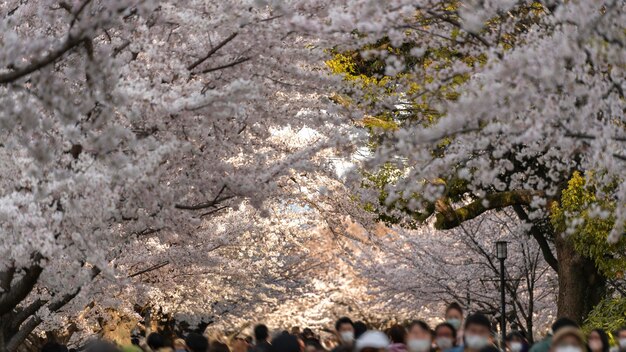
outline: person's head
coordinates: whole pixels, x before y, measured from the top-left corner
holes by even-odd
[[[304,328],[302,334],[303,338],[306,339],[311,339],[315,338],[315,335],[312,329],[310,328]]]
[[[583,352],[584,346],[585,348],[584,338],[581,331],[577,327],[569,326],[560,327],[554,335],[551,346],[550,351],[553,352]]]
[[[626,326],[624,326],[616,330],[614,334],[617,341],[619,347],[621,351],[626,351]]]
[[[391,344],[390,343],[387,337],[383,332],[370,330],[365,332],[361,336],[356,342],[354,352],[382,352],[387,351],[387,347]]]
[[[405,328],[402,326],[398,325],[394,325],[389,329],[388,334],[390,339],[392,343],[400,343],[404,344],[406,341],[407,332]]]
[[[354,331],[355,339],[358,339],[362,334],[368,330],[366,323],[362,321],[356,321],[358,322],[354,322],[353,328],[354,326]]]
[[[85,352],[120,352],[119,348],[115,345],[109,342],[105,341],[98,340],[88,341],[83,350]]]
[[[186,345],[184,340],[180,338],[176,338],[173,343],[173,347],[175,351],[186,351]]]
[[[233,352],[245,352],[247,351],[249,347],[249,343],[247,342],[245,338],[238,336],[233,338],[232,343]]]
[[[414,320],[409,324],[408,328],[407,343],[406,341],[408,352],[425,352],[429,351],[432,345],[432,341],[433,333],[428,324],[423,321],[419,320]]]
[[[269,352],[302,352],[302,346],[300,342],[296,336],[288,334],[282,334],[274,338],[271,342],[271,347],[269,348]]]
[[[457,331],[460,328],[463,320],[463,309],[458,303],[454,302],[447,306],[445,313],[446,322],[450,323]]]
[[[588,347],[591,352],[609,352],[609,339],[607,333],[602,329],[593,329],[589,334],[587,340]]]
[[[147,345],[153,350],[157,350],[166,346],[163,337],[158,333],[154,332],[150,334],[149,334],[146,340]]]
[[[489,345],[492,332],[491,322],[485,315],[477,313],[478,314],[473,314],[467,317],[464,328],[464,340],[466,348],[476,351],[479,351]]]
[[[553,324],[551,328],[553,334],[556,334],[559,329],[566,327],[571,327],[580,328],[580,326],[574,321],[573,320],[566,317],[562,317],[562,318],[557,319]]]
[[[340,339],[342,344],[349,344],[353,343],[355,334],[354,333],[354,325],[351,319],[346,317],[342,317],[336,321],[335,326],[336,331]]]
[[[254,327],[254,332],[255,340],[257,343],[262,341],[266,341],[268,339],[269,335],[269,330],[267,326],[263,324],[259,324]]]
[[[521,333],[517,331],[513,331],[506,336],[506,344],[510,351],[513,352],[519,352],[523,350],[524,346],[526,343],[526,341],[524,337]]]
[[[444,322],[445,323],[438,324],[435,328],[435,342],[439,350],[445,350],[455,346],[457,337],[456,330],[451,324]]]
[[[208,339],[204,336],[200,334],[196,333],[190,333],[185,340],[187,347],[190,352],[207,352],[209,349],[209,343]]]
[[[230,349],[227,344],[217,341],[212,341],[214,342],[210,343],[210,347],[209,351],[212,352],[230,352]]]
[[[41,351],[42,352],[68,352],[68,350],[66,346],[56,342],[48,342],[42,346]]]

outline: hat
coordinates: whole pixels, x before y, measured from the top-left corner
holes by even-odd
[[[383,332],[370,330],[364,333],[356,340],[355,351],[358,352],[365,348],[386,348],[390,345],[388,338]]]
[[[562,339],[567,336],[573,336],[577,338],[581,343],[582,344],[584,344],[585,339],[580,329],[577,328],[572,326],[567,326],[559,329],[557,331],[554,336],[552,340],[552,345],[554,346]]]

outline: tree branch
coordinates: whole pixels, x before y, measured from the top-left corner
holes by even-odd
[[[520,220],[524,221],[528,223],[532,224],[529,232],[538,243],[542,252],[544,258],[548,264],[553,269],[558,273],[558,260],[554,255],[544,234],[539,226],[529,218],[527,214],[521,205],[514,205],[513,208]]]
[[[229,42],[233,40],[238,34],[238,32],[235,32],[226,38],[221,42],[214,47],[204,56],[195,61],[186,68],[190,71],[205,61],[209,58],[225,45]]]
[[[70,35],[61,47],[57,48],[41,59],[32,61],[29,65],[4,74],[0,74],[0,84],[7,84],[36,71],[54,62],[75,47],[83,42],[82,36],[74,37]]]
[[[244,57],[239,59],[238,59],[228,64],[223,65],[203,70],[200,73],[204,74],[232,67],[247,61],[251,59],[250,57]]]
[[[16,284],[11,286],[10,290],[0,296],[0,316],[10,312],[25,298],[27,297],[36,283],[43,269],[39,264],[39,260],[41,259],[41,255],[37,254],[33,261],[37,262],[25,270],[25,274]]]
[[[484,198],[475,201],[467,205],[454,210],[448,201],[438,201],[436,220],[435,224],[435,228],[440,229],[451,229],[466,221],[477,217],[489,210],[499,209],[515,205],[530,205],[534,197],[539,197],[544,195],[541,191],[521,190],[516,190],[489,194]]]

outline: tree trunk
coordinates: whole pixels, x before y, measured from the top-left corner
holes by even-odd
[[[595,305],[601,301],[606,291],[606,279],[598,270],[593,261],[583,257],[575,251],[574,246],[570,238],[560,235],[556,235],[555,244],[558,260],[558,278],[559,286],[557,306],[558,310],[557,317],[567,317],[581,324]]]

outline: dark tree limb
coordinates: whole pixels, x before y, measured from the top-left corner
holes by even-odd
[[[0,316],[11,312],[22,300],[26,298],[36,284],[43,269],[39,264],[41,257],[38,253],[34,259],[35,264],[25,270],[23,277],[18,282],[11,286],[10,290],[0,296]]]
[[[167,261],[166,261],[159,263],[152,266],[143,270],[137,272],[129,275],[128,277],[131,278],[146,273],[156,270],[157,270],[169,264],[171,262]]]
[[[209,51],[206,55],[202,57],[190,64],[187,68],[190,71],[194,69],[196,67],[201,64],[209,58],[225,45],[234,39],[238,34],[238,32],[234,32],[229,36],[219,43]]]
[[[553,269],[558,273],[558,261],[554,254],[553,254],[546,237],[541,229],[541,227],[530,219],[525,211],[521,205],[514,205],[513,208],[520,220],[530,223],[532,225],[529,232],[539,245],[542,252],[544,258],[548,264]]]
[[[543,193],[539,191],[523,190],[515,190],[490,194],[465,206],[455,209],[454,210],[448,201],[438,201],[436,220],[435,224],[435,228],[440,229],[451,229],[459,225],[465,221],[473,219],[490,210],[497,209],[501,209],[509,206],[518,205],[530,205],[534,198],[543,196]]]
[[[28,320],[19,327],[19,331],[11,336],[6,345],[6,350],[12,352],[16,351],[18,348],[42,321],[41,317],[33,314]],[[72,292],[64,295],[57,300],[45,301],[48,305],[47,309],[51,312],[56,312],[62,308],[78,295],[83,287],[79,287]],[[93,280],[100,273],[100,269],[94,266],[91,270],[91,279]]]
[[[250,60],[252,58],[248,57],[244,57],[227,64],[202,70],[200,73],[204,74],[232,67],[240,64]]]
[[[7,84],[47,66],[51,64],[68,52],[73,49],[84,41],[84,38],[79,36],[75,37],[70,35],[60,47],[50,52],[49,54],[42,58],[34,60],[28,65],[0,75],[0,84]]]

